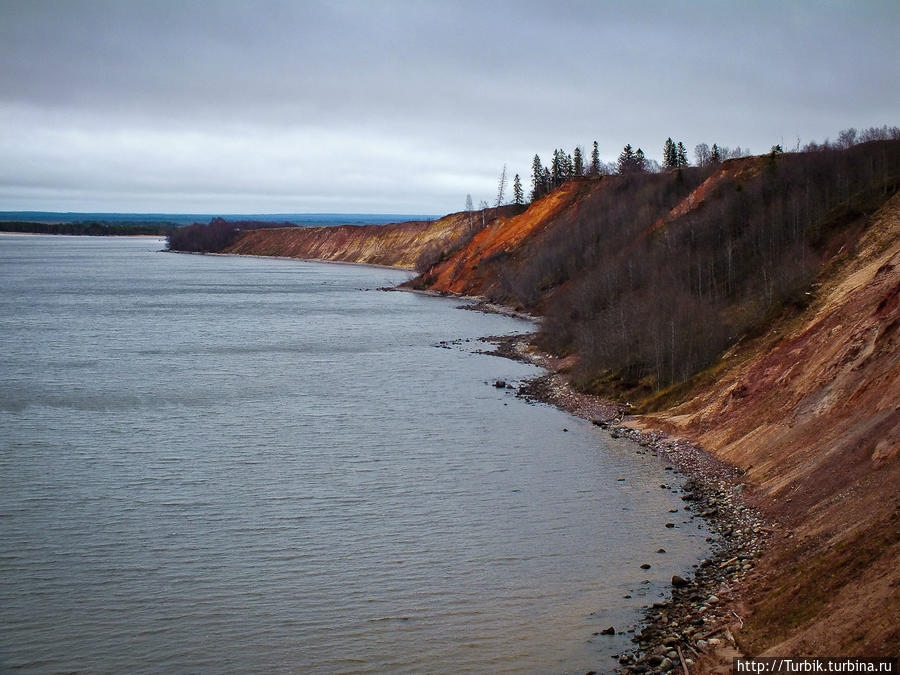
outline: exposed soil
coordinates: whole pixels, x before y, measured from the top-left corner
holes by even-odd
[[[463,242],[476,224],[474,218],[481,219],[481,213],[460,212],[432,221],[414,221],[381,225],[353,226],[298,227],[252,230],[246,232],[223,252],[233,254],[288,257],[382,265],[414,269],[420,256],[431,248],[452,250]],[[511,215],[518,207],[501,207],[485,211],[486,222],[491,223],[496,218]]]

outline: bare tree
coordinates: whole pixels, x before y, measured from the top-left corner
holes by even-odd
[[[504,201],[504,195],[506,186],[507,178],[507,169],[506,164],[504,164],[498,181],[498,191],[497,195],[496,206],[499,207],[503,205]]]
[[[711,155],[709,146],[705,143],[700,143],[694,147],[695,161],[698,167],[704,167],[711,163]]]

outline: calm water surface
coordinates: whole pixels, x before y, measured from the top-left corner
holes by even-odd
[[[668,511],[683,506],[677,495],[659,486],[675,479],[663,466],[592,426],[545,406],[531,406],[490,385],[497,378],[515,381],[538,374],[532,367],[476,353],[479,336],[530,330],[530,324],[456,309],[456,301],[368,290],[405,280],[406,272],[281,260],[164,254],[158,240],[1,235],[0,240],[0,633],[0,668],[36,672],[493,672],[560,673],[610,670],[629,636],[593,636],[602,628],[634,626],[640,607],[655,601],[672,573],[686,573],[704,551],[706,532]]]

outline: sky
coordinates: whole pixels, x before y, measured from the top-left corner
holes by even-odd
[[[666,137],[683,142],[691,154],[698,143],[740,146],[760,155],[778,142],[786,148],[836,137],[840,129],[900,124],[900,1],[713,0],[544,0],[375,0],[363,1],[245,0],[0,0],[0,210],[189,213],[412,213],[437,215],[464,209],[466,196],[494,203],[502,166],[511,177],[518,172],[527,193],[534,154],[548,163],[555,148],[590,150],[596,140],[603,161],[614,161],[626,142],[659,160]]]

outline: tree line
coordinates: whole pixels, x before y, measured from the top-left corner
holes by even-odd
[[[169,232],[167,239],[169,250],[189,252],[218,252],[223,250],[235,241],[242,232],[248,230],[293,227],[297,226],[289,222],[277,223],[254,221],[229,221],[219,217],[213,219],[208,223],[194,223]]]
[[[662,146],[662,164],[646,157],[642,148],[626,144],[615,162],[604,163],[600,158],[598,142],[594,141],[590,157],[586,158],[582,147],[577,145],[571,153],[562,148],[554,149],[549,166],[545,165],[538,154],[534,155],[531,171],[532,189],[530,195],[532,202],[551,192],[562,184],[574,179],[616,174],[657,173],[681,169],[692,165],[689,160],[687,148],[682,141],[675,141],[669,136]],[[840,132],[835,142],[827,140],[820,144],[812,142],[800,147],[799,139],[793,152],[807,152],[849,148],[856,144],[877,140],[894,140],[900,138],[900,128],[886,125],[881,127],[871,127],[858,132],[855,128],[848,128]],[[694,166],[703,168],[715,166],[724,161],[751,155],[750,149],[739,146],[732,148],[714,142],[711,146],[702,141],[693,148]],[[515,204],[525,204],[523,192]],[[779,143],[772,150],[784,151]],[[504,202],[498,200],[497,207]]]
[[[0,231],[21,233],[96,236],[124,236],[147,235],[166,236],[180,226],[176,222],[142,221],[115,222],[97,221],[53,223],[22,221],[1,221],[0,226]]]

